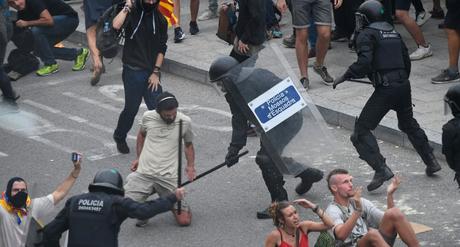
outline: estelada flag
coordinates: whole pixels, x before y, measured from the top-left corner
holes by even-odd
[[[159,6],[159,10],[165,17],[168,23],[168,27],[169,26],[177,24],[177,17],[173,14],[174,4],[172,0],[160,0]]]

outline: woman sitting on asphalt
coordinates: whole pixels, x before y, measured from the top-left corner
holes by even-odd
[[[276,227],[267,237],[265,241],[265,247],[289,247],[293,246],[302,247],[309,247],[308,238],[308,233],[314,231],[324,231],[333,228],[333,221],[319,206],[305,199],[297,199],[291,203],[286,201],[274,202],[269,209],[270,214]],[[293,203],[297,204],[307,209],[309,208],[321,218],[322,222],[304,221],[300,221],[298,212],[293,205]]]

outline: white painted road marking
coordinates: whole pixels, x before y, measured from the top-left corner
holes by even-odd
[[[119,97],[119,92],[124,90],[123,85],[104,85],[98,89],[100,93],[109,98],[117,102],[124,102],[124,98]],[[192,111],[205,111],[209,112],[229,118],[231,118],[232,114],[226,111],[214,108],[201,106],[197,105],[185,105],[178,108],[181,110],[194,112]],[[222,132],[231,132],[232,128],[229,126],[218,126],[198,124],[192,119],[192,123],[194,127],[204,129]],[[104,104],[103,102],[92,101],[95,105]],[[141,104],[140,108],[146,109],[146,104]],[[82,100],[88,103],[91,103],[86,100]],[[76,96],[75,94],[72,96]],[[76,99],[78,98],[72,97]]]
[[[95,123],[90,122],[86,119],[80,117],[65,113],[61,112],[61,111],[51,107],[42,104],[31,100],[24,100],[23,103],[27,104],[36,108],[47,111],[54,114],[57,114],[79,123],[83,123],[98,130],[100,130],[111,134],[115,131],[114,130],[105,126]],[[127,138],[134,140],[136,140],[136,137],[132,135],[128,135]]]

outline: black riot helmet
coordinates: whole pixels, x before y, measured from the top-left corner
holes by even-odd
[[[456,85],[449,88],[444,98],[444,100],[449,106],[451,110],[453,115],[457,117],[460,117],[460,84],[458,85]]]
[[[357,10],[355,14],[355,29],[358,31],[365,27],[374,22],[379,22],[384,21],[384,8],[382,4],[378,1],[376,0],[368,0],[361,4]]]
[[[228,72],[234,67],[240,63],[237,60],[230,56],[223,56],[214,60],[211,65],[209,71],[209,78],[211,82],[214,82],[222,79],[227,72]]]
[[[115,169],[105,169],[98,172],[97,173],[94,178],[93,183],[90,184],[88,188],[90,192],[101,191],[107,192],[108,193],[115,194],[124,195],[123,182],[122,178],[119,172]]]

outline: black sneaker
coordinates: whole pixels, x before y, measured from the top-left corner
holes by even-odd
[[[442,84],[456,82],[460,82],[460,74],[458,71],[455,73],[450,73],[449,70],[445,69],[446,70],[442,70],[440,74],[437,76],[431,79],[431,82],[434,84]]]
[[[294,33],[289,36],[283,39],[282,43],[288,48],[295,48],[296,35]]]
[[[308,168],[300,174],[297,176],[301,178],[301,182],[296,186],[295,190],[297,194],[301,195],[307,193],[311,188],[313,184],[314,183],[319,181],[324,177],[324,173],[320,170],[315,168]]]
[[[129,147],[126,142],[125,140],[119,140],[115,138],[114,139],[116,143],[117,149],[120,153],[125,154],[131,153],[130,152],[130,151]]]
[[[310,85],[309,79],[305,77],[304,77],[300,79],[300,81],[303,87],[307,90],[309,89],[309,85]]]
[[[313,66],[314,71],[319,75],[320,75],[323,80],[323,83],[329,86],[332,86],[334,80],[328,72],[326,67],[323,65],[319,66],[315,63]]]
[[[194,35],[198,33],[199,31],[199,29],[196,20],[195,22],[191,21],[189,24],[189,30],[192,36],[193,35]]]
[[[369,184],[368,183],[367,190],[369,191],[373,191],[380,187],[384,182],[389,180],[394,177],[394,175],[389,167],[385,165],[386,166],[379,171],[376,171],[373,178]]]
[[[174,30],[174,41],[175,43],[179,43],[183,41],[185,38],[185,34],[182,30],[181,27],[176,27]]]
[[[257,212],[257,219],[270,219],[272,218],[269,213],[269,208],[267,208],[265,209]]]

